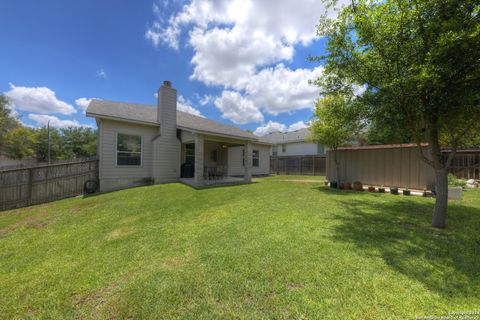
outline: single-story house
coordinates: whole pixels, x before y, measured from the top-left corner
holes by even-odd
[[[325,147],[318,143],[311,141],[309,128],[302,129],[290,132],[273,132],[259,138],[261,142],[272,144],[271,153],[272,156],[293,156],[316,155],[325,155],[326,150]]]
[[[168,80],[159,88],[157,106],[152,106],[93,99],[86,110],[87,116],[96,118],[98,130],[98,148],[100,191],[106,191],[150,183],[162,183],[179,181],[197,187],[214,184],[239,183],[249,183],[253,175],[268,175],[269,171],[270,144],[261,141],[252,133],[198,116],[177,110],[177,92]]]

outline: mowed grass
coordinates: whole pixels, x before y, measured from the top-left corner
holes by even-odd
[[[166,318],[210,319],[219,318],[252,319],[403,319],[418,316],[447,315],[449,311],[478,310],[480,305],[480,190],[467,190],[464,200],[450,203],[447,230],[437,230],[429,227],[434,199],[363,193],[333,191],[323,186],[323,178],[283,176],[257,179],[254,184],[198,190],[179,184],[147,186],[82,198],[76,198],[0,213],[0,318],[84,318]]]

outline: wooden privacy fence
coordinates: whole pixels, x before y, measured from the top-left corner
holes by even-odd
[[[314,155],[307,155],[303,156],[271,156],[270,161],[270,172],[273,174],[300,175],[316,175],[320,176],[325,175],[326,171],[326,156]]]
[[[337,178],[335,174],[334,155],[333,151],[327,151],[327,179],[332,181],[345,182],[350,182],[359,181],[365,184],[370,185],[396,186],[396,187],[420,189],[433,189],[435,182],[435,177],[434,170],[418,156],[418,147],[413,144],[406,144],[402,145],[387,145],[341,148],[337,152],[337,156],[340,166]],[[461,178],[471,178],[480,179],[480,169],[479,164],[480,150],[459,150],[454,159],[450,172]],[[423,153],[428,156],[428,146],[423,146]],[[449,152],[445,151],[442,156],[447,157]]]
[[[471,149],[467,150],[461,150],[457,152],[448,171],[453,174],[458,178],[465,179],[480,179],[480,149]],[[444,158],[448,157],[449,152],[444,152],[443,155]]]
[[[0,171],[0,210],[12,209],[56,200],[78,195],[83,194],[85,181],[98,178],[98,160],[88,160],[86,161],[65,163],[34,167]]]

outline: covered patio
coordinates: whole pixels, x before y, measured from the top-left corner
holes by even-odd
[[[181,142],[182,140],[181,159],[181,173],[180,182],[194,187],[202,187],[220,185],[228,185],[250,183],[252,175],[252,141],[233,138],[225,136],[220,136],[195,132],[188,132],[182,131]]]

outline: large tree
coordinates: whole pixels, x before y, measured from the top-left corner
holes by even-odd
[[[379,126],[390,126],[394,120],[396,127],[410,136],[418,146],[419,156],[435,170],[436,200],[432,222],[432,226],[444,228],[448,202],[448,190],[447,173],[457,148],[469,140],[474,139],[480,125],[480,2],[476,0],[385,0],[379,1],[353,0],[341,9],[336,19],[322,18],[318,27],[318,35],[327,38],[327,54],[316,59],[325,62],[325,78],[317,82],[323,93],[335,92],[353,84],[365,86],[366,90],[359,98],[369,110],[367,119]],[[443,159],[441,151],[442,146],[448,146],[452,151],[447,159]],[[429,154],[422,154],[421,142],[429,142]]]
[[[341,93],[335,92],[326,95],[316,102],[315,117],[311,124],[312,136],[313,140],[329,148],[333,151],[334,169],[334,181],[339,182],[340,165],[337,156],[337,150],[340,146],[352,143],[363,126],[361,120],[362,118],[361,107],[356,104],[357,100],[352,95],[345,92]]]

